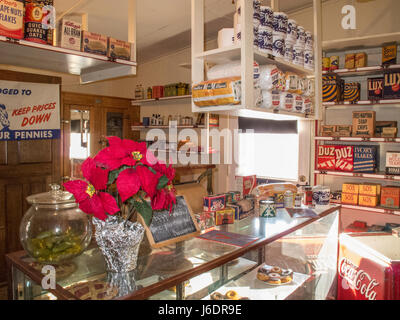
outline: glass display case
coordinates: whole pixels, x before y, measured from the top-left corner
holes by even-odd
[[[233,289],[241,296],[259,300],[280,299],[328,299],[336,294],[336,285],[338,246],[338,234],[340,206],[328,206],[314,210],[318,215],[312,218],[294,218],[284,209],[277,210],[277,217],[271,218],[249,217],[233,224],[216,227],[215,230],[255,237],[252,242],[245,243],[240,246],[197,237],[163,248],[140,254],[137,269],[130,274],[107,274],[104,260],[97,246],[93,244],[81,255],[69,263],[55,268],[56,280],[55,288],[45,287],[48,276],[42,265],[37,264],[22,251],[7,255],[7,263],[9,270],[9,299],[140,299],[171,300],[210,299],[210,294],[217,292],[224,294],[228,290]],[[263,264],[293,269],[293,281],[284,285],[274,286],[257,279],[257,269]]]

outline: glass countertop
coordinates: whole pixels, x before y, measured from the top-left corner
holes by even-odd
[[[143,254],[139,256],[136,270],[119,278],[114,274],[107,273],[105,262],[98,247],[91,247],[69,263],[70,272],[64,270],[63,276],[57,280],[57,284],[68,290],[80,283],[87,282],[107,283],[118,287],[117,299],[134,298],[137,293],[141,299],[146,298],[158,292],[168,289],[180,281],[171,284],[172,278],[185,273],[185,277],[192,277],[220,266],[215,260],[225,257],[237,258],[243,254],[243,248],[195,237],[180,243],[154,250],[147,254]],[[325,215],[336,211],[339,206],[333,205],[314,209],[318,216],[317,218],[292,218],[285,209],[278,209],[276,218],[262,218],[255,216],[249,217],[230,225],[219,226],[214,229],[260,238],[248,245],[247,249],[260,247],[289,233],[293,232],[318,219],[321,215]],[[21,261],[32,264],[33,260],[26,255]],[[146,297],[146,289],[150,289]],[[237,252],[237,256],[233,257]]]

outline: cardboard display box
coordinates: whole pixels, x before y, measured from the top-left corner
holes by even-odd
[[[384,186],[383,188],[382,186],[381,199],[381,206],[389,208],[393,208],[395,209],[400,208],[400,188],[396,186]]]
[[[377,167],[377,146],[354,146],[354,172],[366,172],[373,173]]]
[[[318,150],[317,169],[320,170],[335,170],[335,164],[336,160],[335,151],[335,146],[321,145],[318,146]]]
[[[335,171],[353,172],[354,166],[354,156],[353,158],[354,150],[354,146],[335,146]]]
[[[358,137],[373,137],[375,132],[376,111],[354,111],[353,114],[353,136]]]
[[[391,71],[385,71],[384,76],[384,99],[400,99],[400,70],[395,70]]]
[[[400,175],[400,152],[390,151],[389,150],[386,154],[386,174],[391,175]]]

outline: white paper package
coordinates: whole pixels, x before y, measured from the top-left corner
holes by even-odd
[[[235,77],[240,77],[241,75],[241,61],[232,61],[232,62],[221,64],[216,65],[207,70],[207,80],[212,80],[224,78]],[[260,68],[259,64],[255,61],[254,62],[254,80],[257,82],[260,76]]]

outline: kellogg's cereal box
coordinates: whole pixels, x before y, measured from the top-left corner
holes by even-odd
[[[335,146],[335,155],[336,159],[335,164],[335,170],[338,171],[353,172],[354,164],[354,160],[353,156],[354,152],[354,147],[352,146]]]
[[[24,6],[23,1],[5,0],[0,0],[0,35],[3,36],[15,39],[22,39],[24,35],[23,29],[24,11]]]
[[[318,150],[317,169],[320,170],[335,170],[336,155],[335,154],[335,146],[321,145],[319,147],[318,145]]]

